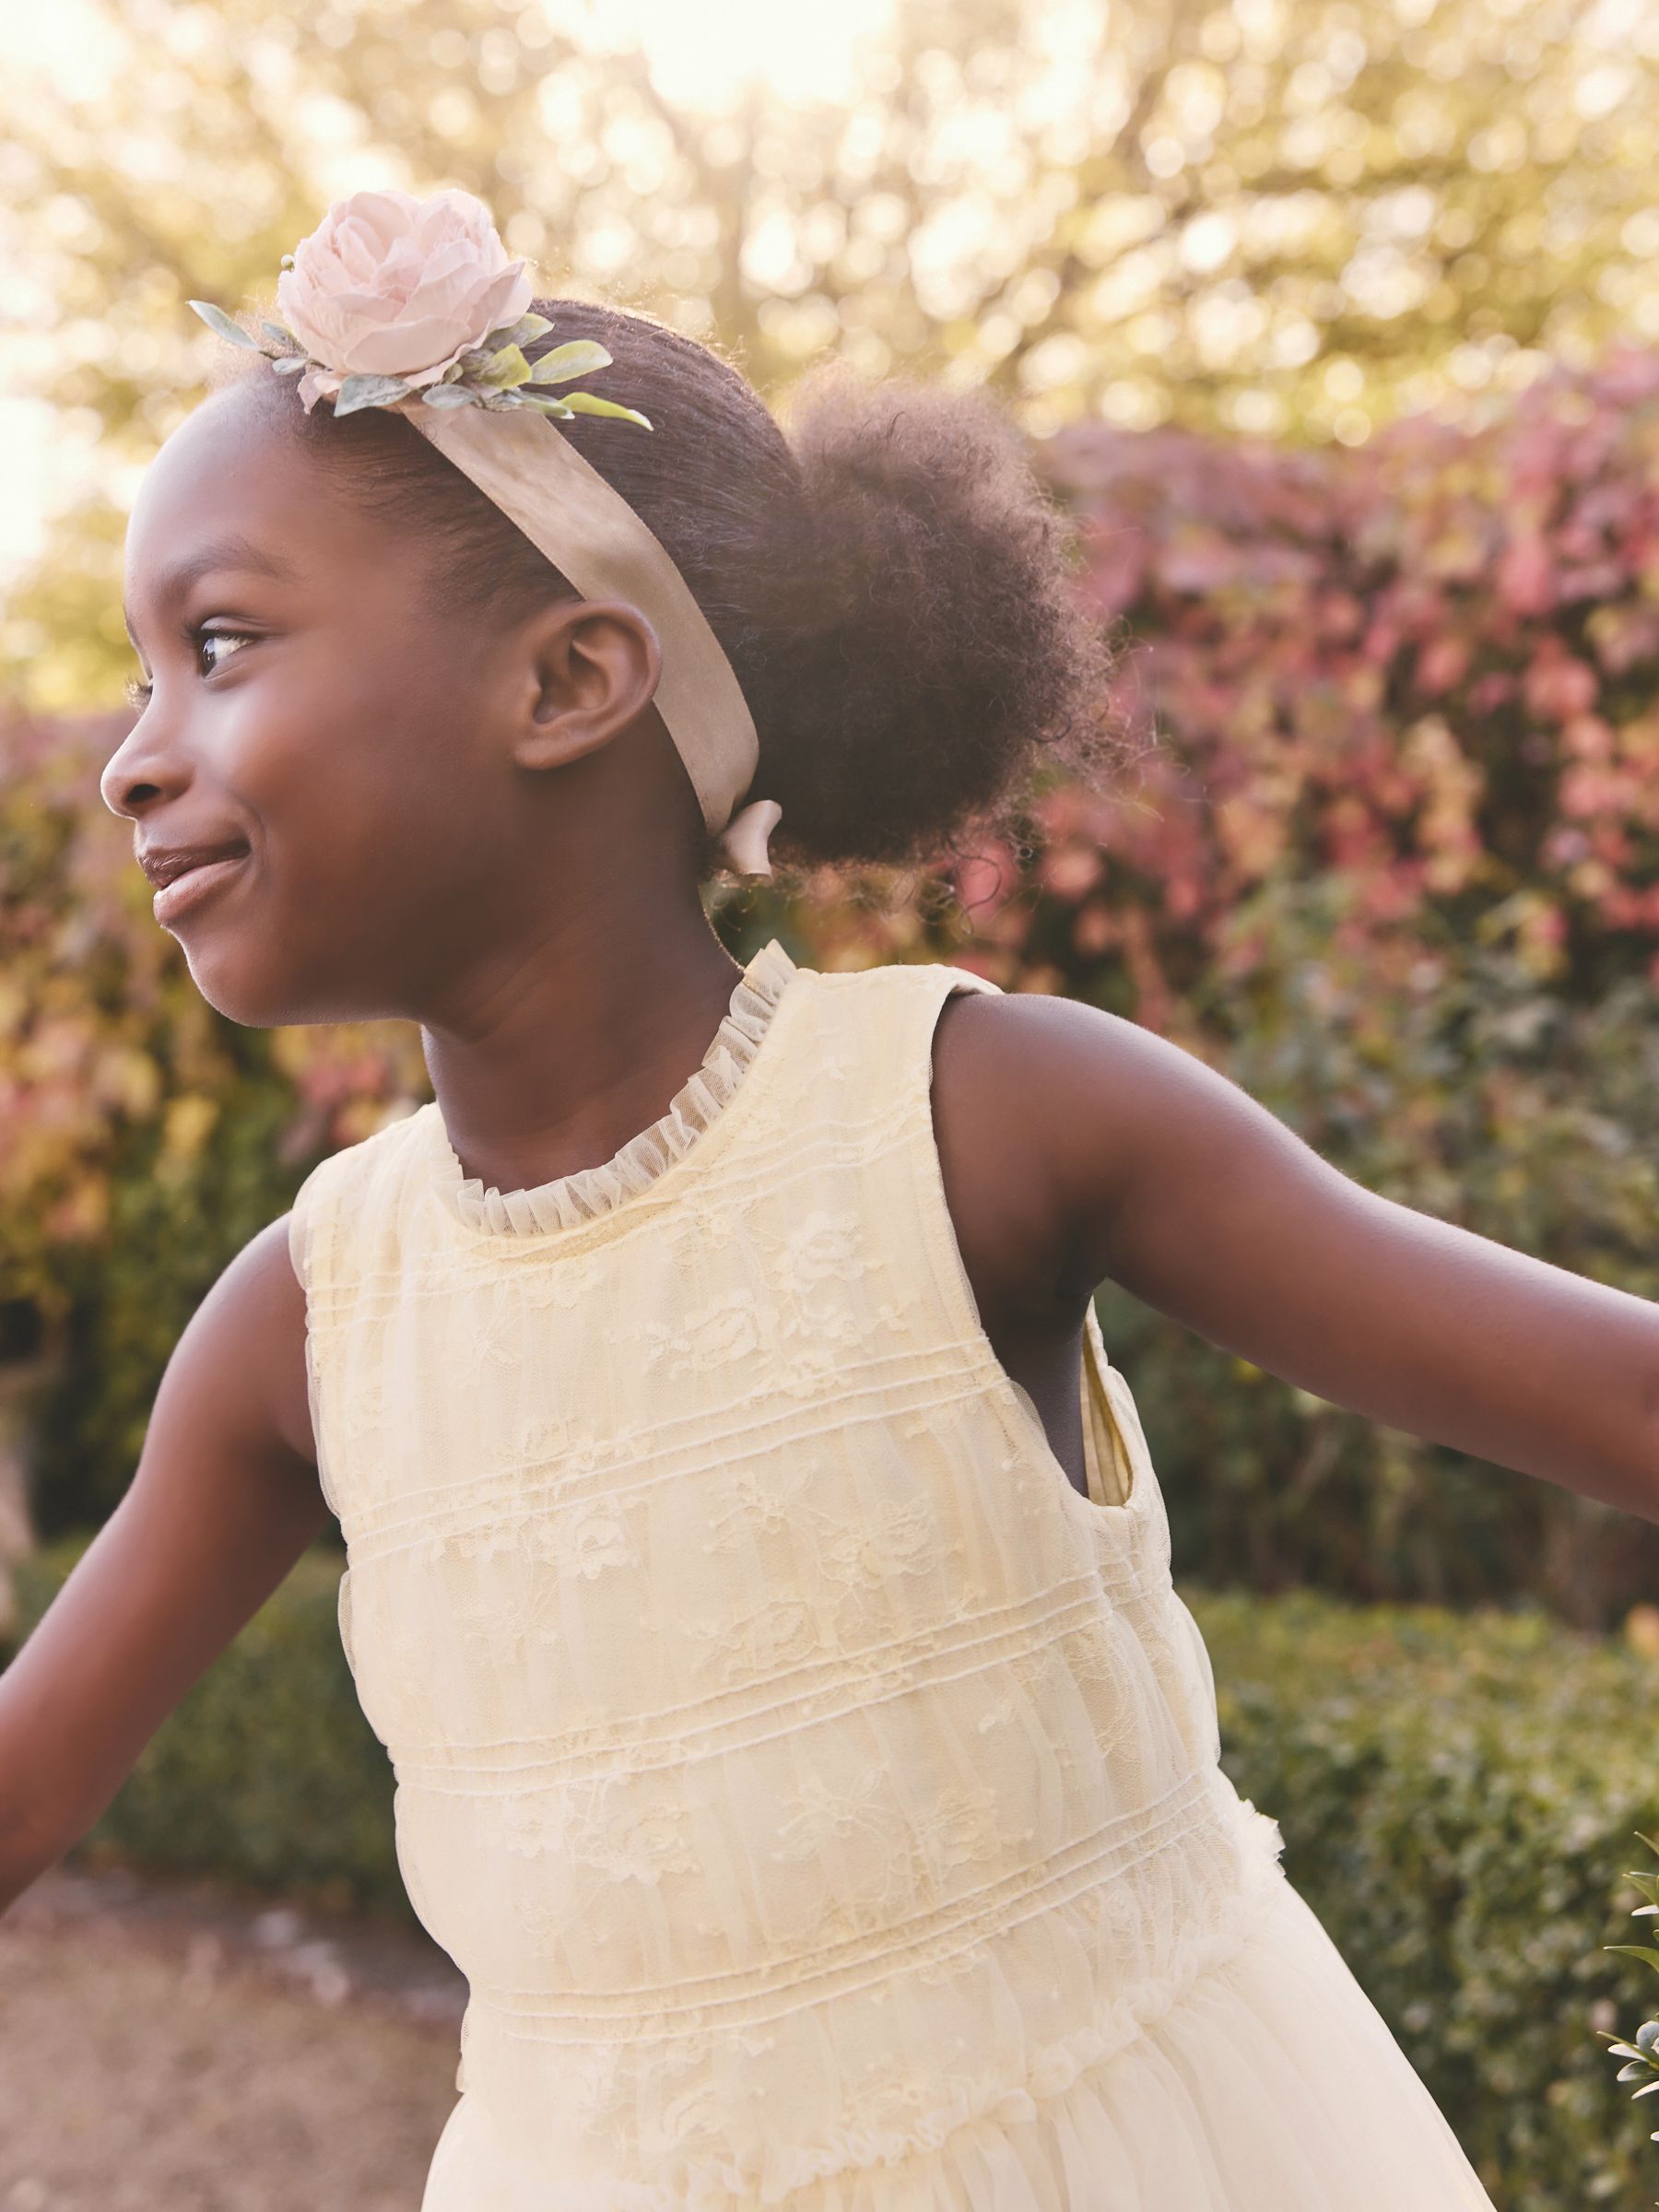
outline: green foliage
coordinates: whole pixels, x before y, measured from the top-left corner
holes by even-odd
[[[197,1151],[186,1159],[169,1159],[155,1132],[137,1133],[113,1155],[107,1230],[95,1243],[68,1246],[60,1253],[61,1285],[71,1301],[57,1340],[53,1387],[37,1405],[30,1443],[37,1526],[44,1537],[107,1517],[128,1485],[142,1448],[160,1376],[190,1318],[226,1265],[259,1230],[285,1211],[299,1176],[282,1153],[300,1110],[290,1089],[266,1076],[228,1079],[218,1115]]]
[[[1282,1821],[1288,1873],[1326,1925],[1446,2113],[1495,2201],[1510,2212],[1558,2212],[1565,2205],[1625,2204],[1644,2177],[1644,2145],[1590,2034],[1630,2001],[1637,1972],[1594,1947],[1619,1934],[1632,1895],[1617,1875],[1631,1829],[1651,1826],[1659,1794],[1650,1741],[1655,1683],[1652,1658],[1564,1629],[1535,1611],[1461,1616],[1433,1608],[1342,1608],[1303,1592],[1267,1604],[1232,1593],[1191,1598],[1213,1659],[1227,1765],[1241,1792]]]
[[[313,1547],[161,1725],[117,1797],[81,1847],[90,1858],[112,1857],[145,1867],[211,1875],[260,1890],[361,1905],[411,1918],[396,1865],[391,1818],[392,1778],[386,1755],[363,1717],[339,1643],[336,1610],[341,1559],[322,1546]],[[20,1630],[27,1633],[68,1574],[85,1542],[72,1537],[41,1551],[18,1572]]]
[[[1343,927],[1353,888],[1335,877],[1274,895],[1274,924],[1221,1064],[1229,1075],[1356,1182],[1410,1206],[1646,1299],[1659,1299],[1659,1002],[1641,978],[1625,978],[1594,1004],[1575,1006],[1537,979],[1508,934],[1459,950],[1434,921],[1391,947],[1356,947]],[[1266,1590],[1309,1582],[1362,1601],[1404,1597],[1467,1605],[1531,1594],[1583,1627],[1610,1627],[1659,1583],[1659,1530],[1602,1504],[1366,1420],[1233,1359],[1109,1287],[1100,1302],[1113,1357],[1131,1377],[1169,1497],[1178,1566],[1207,1583],[1244,1580]]]
[[[1659,2019],[1649,2018],[1637,2030],[1633,2045],[1601,2031],[1611,2045],[1610,2055],[1624,2062],[1616,2078],[1620,2086],[1634,2081],[1641,2084],[1630,2093],[1636,2100],[1659,2093]],[[1645,1901],[1632,1908],[1634,1916],[1649,1920],[1659,1914],[1659,1875],[1630,1871],[1626,1877]],[[1635,1956],[1659,1972],[1659,1949],[1652,1944],[1604,1946],[1614,1953]],[[1638,1839],[1653,1852],[1659,1853],[1659,1842],[1639,1833]],[[1649,2139],[1659,2142],[1659,2130],[1654,2130]]]
[[[1590,2032],[1630,2001],[1638,1970],[1595,1947],[1620,1935],[1632,1894],[1615,1874],[1630,1834],[1659,1816],[1659,1785],[1639,1721],[1654,1700],[1653,1658],[1567,1630],[1534,1611],[1460,1617],[1436,1608],[1349,1608],[1303,1592],[1280,1599],[1187,1590],[1215,1665],[1226,1768],[1244,1795],[1278,1819],[1287,1838],[1286,1865],[1425,2079],[1504,2212],[1625,2201],[1641,2178],[1642,2139]],[[270,1891],[311,1891],[408,1917],[394,1857],[390,1764],[361,1715],[339,1645],[335,1610],[340,1556],[316,1547],[164,1724],[85,1847],[152,1867],[205,1871]],[[24,1571],[23,1628],[32,1626],[80,1552],[74,1540],[53,1547]]]

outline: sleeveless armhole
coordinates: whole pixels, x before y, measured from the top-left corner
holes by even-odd
[[[933,1113],[934,1051],[937,1021],[947,999],[964,990],[1000,994],[1000,987],[969,971],[944,964],[916,971],[930,977],[933,988],[918,990],[910,1063],[913,1089],[920,1096],[918,1139],[924,1169],[921,1199],[937,1286],[963,1342],[975,1347],[986,1371],[1015,1408],[1026,1435],[1029,1453],[1064,1490],[1066,1500],[1101,1522],[1139,1518],[1147,1505],[1152,1473],[1128,1384],[1110,1361],[1092,1300],[1086,1310],[1081,1349],[1080,1399],[1087,1491],[1080,1490],[1053,1448],[1035,1402],[1006,1368],[985,1331],[948,1206]]]
[[[322,1170],[327,1164],[324,1160],[317,1163],[304,1179],[290,1202],[288,1238],[288,1247],[296,1279],[308,1300],[312,1287],[317,1191]]]
[[[332,1278],[330,1266],[335,1215],[334,1190],[342,1154],[326,1155],[312,1168],[290,1201],[288,1239],[290,1261],[303,1297],[303,1353],[314,1458],[322,1496],[337,1523],[341,1509],[332,1483],[324,1440],[324,1418],[321,1354],[318,1333],[320,1306]]]

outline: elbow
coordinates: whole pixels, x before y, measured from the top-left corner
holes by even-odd
[[[61,1861],[68,1845],[45,1843],[36,1838],[0,1836],[0,1919],[43,1876]]]
[[[4,1758],[0,1758],[0,1918],[29,1888],[62,1860],[89,1824],[73,1825],[65,1818],[63,1806],[21,1784],[22,1778]]]

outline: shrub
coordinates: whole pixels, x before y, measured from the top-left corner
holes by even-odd
[[[387,1757],[362,1713],[339,1643],[336,1608],[341,1557],[320,1544],[304,1554],[290,1575],[188,1693],[153,1737],[125,1784],[76,1855],[120,1860],[150,1869],[207,1874],[246,1888],[367,1907],[411,1920],[395,1860],[391,1819],[392,1777]],[[23,1564],[17,1578],[22,1634],[38,1619],[78,1558],[86,1540],[75,1537],[49,1547]]]
[[[1462,1616],[1434,1608],[1342,1608],[1305,1592],[1267,1603],[1230,1592],[1193,1600],[1215,1667],[1227,1768],[1242,1792],[1282,1820],[1286,1871],[1315,1909],[1432,2091],[1503,2212],[1557,2212],[1568,2206],[1626,2202],[1645,2179],[1645,2145],[1592,2036],[1640,1998],[1641,1972],[1594,1947],[1622,1937],[1636,1894],[1619,1874],[1632,1830],[1650,1828],[1659,1797],[1650,1721],[1658,1682],[1651,1656],[1565,1629],[1535,1609]]]
[[[1598,2030],[1611,2045],[1609,2055],[1623,2062],[1617,2078],[1621,2085],[1635,2081],[1641,2085],[1631,2091],[1632,2099],[1640,2100],[1659,2092],[1659,2018],[1648,2018],[1636,2029],[1634,2043],[1624,2041],[1609,2031]],[[1627,1875],[1645,1901],[1633,1909],[1636,1917],[1649,1919],[1659,1914],[1659,1874],[1636,1870]],[[1659,1949],[1650,1943],[1606,1947],[1618,1952],[1640,1958],[1659,1971]],[[1650,1852],[1659,1853],[1659,1844],[1648,1836],[1638,1836]],[[1650,2135],[1650,2140],[1659,2141],[1659,2129]]]

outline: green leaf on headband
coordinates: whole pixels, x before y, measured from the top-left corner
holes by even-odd
[[[262,318],[260,326],[272,338],[276,340],[285,353],[292,353],[300,349],[300,342],[290,331],[279,324]]]
[[[308,357],[302,353],[280,357],[270,357],[272,368],[276,373],[287,375],[297,373],[308,366]]]
[[[531,379],[539,383],[560,382],[610,365],[613,358],[603,346],[592,341],[576,340],[554,347],[538,359],[530,371]]]
[[[548,318],[533,312],[528,312],[513,324],[501,327],[489,333],[480,343],[479,351],[488,353],[511,344],[524,346],[554,326]]]
[[[427,404],[442,408],[481,404],[481,395],[472,388],[441,381],[423,388],[422,397]]]
[[[220,309],[212,303],[191,299],[187,303],[218,335],[247,349],[261,350],[257,340]]]
[[[480,382],[498,387],[512,387],[528,381],[531,375],[530,365],[518,345],[508,345],[493,354],[477,372]]]
[[[519,404],[560,419],[574,419],[573,410],[561,399],[551,395],[542,396],[522,390],[513,395]]]
[[[564,404],[573,412],[596,416],[611,417],[630,420],[651,430],[653,427],[649,419],[641,413],[588,392],[579,391],[564,394]]]
[[[337,417],[349,414],[366,406],[388,404],[406,395],[409,389],[403,379],[392,376],[359,373],[347,376],[334,403],[334,414]]]

